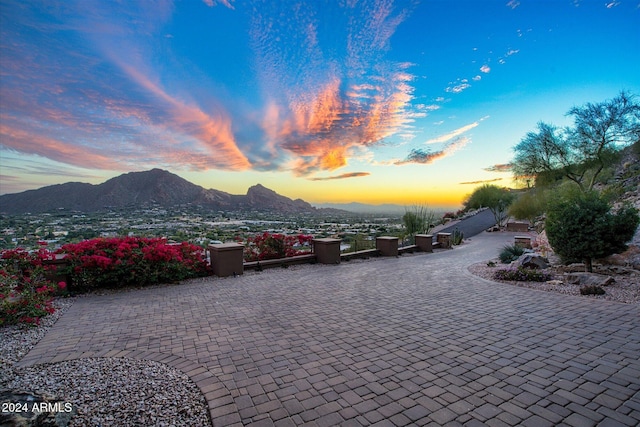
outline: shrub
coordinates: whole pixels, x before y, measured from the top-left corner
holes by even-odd
[[[523,267],[520,267],[516,269],[501,269],[494,272],[493,278],[497,280],[520,281],[529,281],[544,282],[552,279],[550,274],[537,270],[521,268]]]
[[[209,274],[209,269],[201,248],[186,242],[176,245],[168,244],[165,239],[157,238],[127,237],[117,237],[106,239],[93,239],[74,244],[64,245],[58,252],[64,255],[68,265],[67,272],[71,277],[73,290],[83,290],[100,287],[111,287],[142,286],[163,283],[169,283]]]
[[[0,266],[0,325],[21,324],[38,325],[41,318],[56,311],[52,305],[53,297],[57,292],[65,290],[66,282],[60,282],[56,285],[47,279],[47,274],[54,268],[43,264],[45,260],[52,259],[52,254],[42,247],[39,251],[30,253],[21,249],[4,251],[1,256],[2,262]]]
[[[485,184],[482,186],[475,189],[465,202],[465,208],[469,209],[470,208],[477,209],[483,207],[487,207],[492,213],[498,227],[502,227],[508,216],[507,212],[510,205],[514,200],[516,196],[506,188],[502,188],[489,184]]]
[[[509,214],[515,218],[521,220],[527,220],[534,225],[536,217],[541,216],[545,212],[547,201],[547,195],[544,191],[538,190],[528,190],[528,191],[520,195],[509,208]]]
[[[518,259],[524,252],[524,248],[516,245],[505,245],[499,254],[499,258],[502,263],[507,264],[512,262]]]
[[[632,238],[640,221],[638,210],[630,205],[624,205],[614,213],[605,198],[595,191],[581,192],[575,191],[571,192],[559,193],[550,203],[547,214],[546,225],[546,230],[549,241],[555,252],[566,262],[579,260],[584,261],[586,271],[592,272],[592,259],[602,258],[612,254],[621,252],[626,249],[625,243]]]
[[[452,236],[452,244],[457,246],[461,244],[464,238],[464,233],[458,229],[457,228],[453,231]]]
[[[291,235],[287,236],[280,234],[273,234],[266,232],[247,239],[244,250],[244,257],[245,261],[257,261],[271,259],[275,259],[300,255],[310,252],[307,250],[296,249],[296,245],[303,246],[308,246],[313,238],[313,236],[300,234],[296,236]]]
[[[603,295],[605,294],[605,290],[601,287],[596,285],[588,285],[580,288],[580,291],[581,295]]]
[[[413,205],[413,206],[405,208],[405,213],[402,217],[402,220],[411,244],[415,244],[415,235],[421,233],[429,233],[437,217],[436,213],[425,205]]]

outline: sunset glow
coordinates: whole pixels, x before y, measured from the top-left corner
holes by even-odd
[[[125,172],[164,168],[202,186],[240,195],[257,182],[283,195],[312,203],[344,202],[416,204],[456,208],[477,185],[488,182],[503,186],[513,186],[508,166],[514,145],[541,120],[560,126],[569,125],[565,113],[573,106],[610,99],[623,90],[640,96],[640,3],[636,0],[611,3],[583,0],[486,0],[453,2],[373,0],[353,1],[242,1],[224,0],[129,2],[80,0],[48,1],[3,0],[0,4],[0,195],[71,181],[98,183]]]

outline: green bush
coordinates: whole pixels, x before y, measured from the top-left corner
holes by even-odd
[[[624,205],[613,213],[607,200],[601,195],[594,191],[581,192],[575,191],[558,192],[556,197],[550,202],[547,213],[546,230],[549,241],[555,252],[566,262],[580,260],[584,262],[587,271],[592,271],[592,259],[602,258],[612,254],[621,252],[626,249],[626,242],[632,238],[640,221],[638,210],[630,205]]]
[[[436,221],[437,216],[435,212],[424,205],[415,205],[411,207],[405,208],[405,213],[402,218],[410,243],[415,245],[415,235],[421,233],[428,234],[433,225]]]
[[[520,281],[528,281],[545,282],[551,280],[552,276],[549,274],[539,270],[527,269],[520,267],[516,269],[502,269],[498,270],[494,273],[493,278],[497,280]]]
[[[464,238],[464,233],[458,229],[457,228],[453,231],[452,236],[452,244],[455,245],[460,245],[462,242]]]
[[[516,195],[507,189],[498,187],[490,184],[484,184],[473,192],[464,203],[466,209],[478,209],[483,207],[487,207],[491,211],[498,226],[502,228],[508,217],[508,208],[515,199]]]
[[[512,262],[518,259],[524,252],[524,248],[516,245],[505,245],[499,254],[499,258],[502,263],[507,264]]]
[[[547,201],[546,199],[547,195],[545,191],[541,190],[537,190],[533,189],[521,194],[510,206],[508,211],[509,215],[519,220],[527,220],[532,224],[534,224],[536,218],[544,213]]]
[[[0,257],[0,326],[16,324],[38,325],[41,318],[55,311],[52,302],[55,295],[65,291],[66,282],[53,283],[47,276],[53,271],[45,262],[52,259],[52,254],[44,248],[32,253],[19,249],[3,251]]]

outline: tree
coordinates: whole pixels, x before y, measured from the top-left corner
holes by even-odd
[[[539,189],[530,189],[524,193],[518,196],[518,197],[510,206],[508,210],[509,215],[519,220],[526,219],[533,225],[535,218],[544,214],[546,206],[546,191]]]
[[[633,236],[640,221],[638,210],[628,205],[623,206],[616,213],[612,213],[609,204],[601,195],[594,191],[579,192],[575,191],[569,191],[550,199],[547,211],[546,230],[549,241],[555,252],[565,261],[584,261],[586,271],[592,272],[592,260],[626,250],[626,244]]]
[[[403,222],[412,244],[415,243],[415,235],[421,233],[428,233],[431,229],[436,218],[435,212],[424,205],[413,205],[413,206],[405,208],[405,213],[402,218]]]
[[[634,97],[622,91],[616,98],[596,104],[588,103],[584,106],[571,108],[567,114],[574,117],[574,126],[561,129],[543,122],[538,123],[538,132],[530,132],[514,147],[515,155],[512,166],[516,178],[538,177],[540,174],[561,172],[563,176],[576,183],[583,190],[591,190],[598,176],[609,162],[616,149],[640,140],[640,104],[636,103]]]
[[[504,222],[508,217],[508,208],[514,200],[516,196],[507,189],[498,187],[490,184],[486,184],[474,190],[465,203],[466,208],[476,209],[486,207],[493,213],[497,225],[500,227],[504,226]]]
[[[573,181],[579,182],[582,178],[578,172],[573,167],[580,159],[571,151],[564,133],[554,126],[540,121],[537,125],[537,132],[529,132],[514,149],[516,154],[512,164],[512,170],[518,179],[537,177],[542,174],[553,174],[559,171]]]

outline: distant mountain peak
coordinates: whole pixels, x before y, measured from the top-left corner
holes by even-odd
[[[308,203],[300,199],[294,200],[279,194],[261,184],[256,184],[248,189],[247,192],[245,202],[248,208],[254,208],[257,206],[261,206],[268,210],[276,211],[285,213],[308,212],[313,212],[317,210]]]
[[[39,213],[61,209],[91,212],[115,208],[135,208],[157,206],[168,208],[183,205],[203,206],[215,210],[259,210],[283,213],[316,212],[316,208],[301,199],[291,200],[260,184],[256,184],[248,189],[246,195],[233,195],[214,189],[206,189],[166,170],[156,168],[146,171],[124,173],[97,185],[82,183],[68,183],[44,187],[19,193],[0,196],[0,212],[10,214]]]
[[[256,190],[264,191],[262,190],[270,191],[275,193],[276,192],[266,187],[259,183],[249,187],[248,192],[253,191],[258,191]]]

